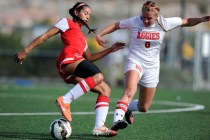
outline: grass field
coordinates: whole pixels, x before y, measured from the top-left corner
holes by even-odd
[[[94,110],[96,95],[91,93],[86,94],[78,100],[74,101],[71,106],[71,109],[73,113],[73,120],[71,123],[73,131],[70,139],[75,140],[98,140],[102,139],[121,140],[210,140],[210,92],[204,91],[194,92],[187,90],[174,90],[158,89],[155,96],[154,102],[151,107],[149,112],[145,114],[134,113],[135,121],[134,125],[129,125],[126,129],[119,131],[117,137],[105,138],[92,136],[91,132],[94,125],[95,114],[78,115],[77,112],[94,112]],[[69,90],[69,88],[65,86],[61,87],[51,86],[36,86],[26,87],[7,85],[0,86],[0,140],[48,140],[52,139],[49,132],[49,128],[50,124],[53,120],[61,117],[57,108],[54,103],[56,98]],[[110,128],[113,118],[113,113],[117,99],[122,95],[122,89],[112,89],[110,108],[110,114],[108,115],[106,125]],[[190,108],[196,109],[197,105],[202,105],[206,107],[202,110],[192,111],[187,110]],[[174,110],[170,113],[165,112],[168,110]],[[34,113],[32,114],[22,114],[24,113]],[[40,115],[41,111],[44,114]],[[52,113],[50,114],[45,114],[46,113]]]

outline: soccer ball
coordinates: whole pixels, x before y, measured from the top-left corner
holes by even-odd
[[[71,126],[69,122],[63,118],[59,118],[61,119],[57,119],[53,121],[50,125],[50,130],[51,136],[55,139],[59,140],[63,140],[69,138],[72,132],[72,130]]]

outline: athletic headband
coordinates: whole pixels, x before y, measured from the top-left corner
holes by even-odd
[[[88,4],[82,3],[78,5],[75,9],[76,10],[80,7]]]
[[[76,11],[79,7],[84,6],[89,6],[87,4],[83,3],[79,4],[74,10],[74,14],[76,15]]]

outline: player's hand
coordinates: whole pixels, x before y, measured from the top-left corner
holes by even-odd
[[[202,22],[209,22],[210,20],[210,16],[206,16],[202,17]]]
[[[23,64],[23,62],[27,56],[27,54],[25,50],[23,50],[13,56],[13,60],[17,63]]]
[[[115,43],[111,46],[112,52],[119,51],[117,50],[123,49],[126,44],[122,42],[117,42]]]
[[[97,40],[98,44],[105,48],[109,47],[107,45],[109,42],[108,41],[104,39],[100,36],[97,35],[96,38],[96,42]]]

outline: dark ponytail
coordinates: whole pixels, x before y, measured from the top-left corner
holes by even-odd
[[[88,7],[90,6],[82,2],[77,2],[73,7],[69,9],[69,14],[75,19],[79,21],[85,25],[89,31],[88,34],[92,33],[91,32],[95,33],[96,31],[96,29],[91,29],[85,21],[84,21],[79,17],[75,15],[75,11],[81,12],[79,11],[82,10],[84,6],[88,6]]]

